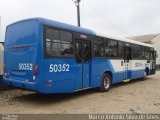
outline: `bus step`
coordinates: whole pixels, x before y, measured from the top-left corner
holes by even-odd
[[[123,80],[123,82],[128,82],[132,79],[125,79],[127,80]]]

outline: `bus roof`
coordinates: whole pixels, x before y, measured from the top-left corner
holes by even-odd
[[[109,35],[98,32],[88,29],[80,27],[79,27],[72,25],[71,25],[64,23],[56,21],[43,18],[30,18],[32,19],[27,19],[16,22],[11,24],[6,27],[8,27],[14,24],[16,24],[20,22],[33,20],[37,20],[46,25],[53,26],[55,27],[64,29],[69,30],[76,32],[78,32],[91,35],[99,36],[108,38],[117,40],[126,42],[136,44],[145,46],[149,47],[153,47],[152,45],[136,41],[128,39],[123,37],[119,37],[109,36]]]

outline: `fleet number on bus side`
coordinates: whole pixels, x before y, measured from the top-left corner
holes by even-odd
[[[70,70],[70,65],[68,64],[50,64],[49,71],[50,72],[69,72]]]

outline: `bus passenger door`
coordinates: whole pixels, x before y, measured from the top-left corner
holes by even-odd
[[[124,72],[125,80],[126,80],[130,79],[131,75],[130,77],[131,74],[130,69],[131,60],[130,62],[132,54],[131,53],[131,47],[125,46],[124,47]]]
[[[91,42],[87,40],[76,40],[76,57],[77,71],[75,71],[79,73],[75,73],[78,75],[75,75],[79,78],[76,78],[76,89],[78,89],[85,88],[90,86],[90,69],[91,53]]]

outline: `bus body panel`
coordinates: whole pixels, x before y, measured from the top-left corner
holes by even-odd
[[[82,76],[83,76],[82,88],[86,88],[92,86],[90,85],[91,83],[91,71],[90,73],[91,67],[91,63],[87,64],[89,63],[85,63],[81,66],[83,67],[83,72]]]
[[[152,73],[150,73],[152,70],[150,67],[150,63],[147,63],[147,60],[131,60],[130,62],[130,66],[126,69],[128,69],[127,71],[128,77],[126,78],[126,72],[125,67],[127,67],[123,64],[121,64],[123,60],[108,60],[100,59],[102,60],[94,59],[92,61],[92,87],[96,87],[100,86],[100,83],[104,73],[109,72],[113,73],[112,74],[112,84],[121,82],[126,79],[128,79],[133,80],[131,79],[143,78],[144,76],[144,72],[147,67],[149,68],[149,72],[149,75],[152,75]]]
[[[75,86],[75,90],[82,89],[82,84],[83,72],[82,65],[80,64],[76,64],[75,67],[75,81],[76,79]]]
[[[76,75],[77,67],[75,63],[75,59],[71,58],[66,58],[68,59],[44,59],[43,70],[44,68],[43,81],[44,79],[45,89],[50,92],[56,91],[54,92],[72,92],[76,89],[74,88],[76,81]],[[66,69],[68,70],[65,70]]]
[[[121,65],[121,61],[123,60],[108,60],[100,59],[102,60],[97,59],[93,59],[92,62],[92,85],[93,87],[97,87],[100,86],[102,78],[104,73],[109,72],[113,73],[112,74],[112,83],[116,83],[120,82],[125,78],[123,68]]]
[[[43,39],[43,38],[39,36],[42,35],[42,27],[40,26],[40,22],[36,19],[32,19],[34,20],[28,20],[20,22],[18,22],[7,27],[6,33],[5,44],[5,54],[4,58],[5,60],[4,65],[5,63],[5,69],[4,82],[8,85],[12,85],[17,87],[29,89],[37,91],[43,91],[42,74],[41,74],[43,69],[41,64],[43,55],[39,53],[43,53],[43,49],[41,49],[43,44],[40,44]],[[34,71],[34,67],[37,65],[38,66],[38,70],[37,71],[38,75],[36,75],[36,81],[33,82]]]

